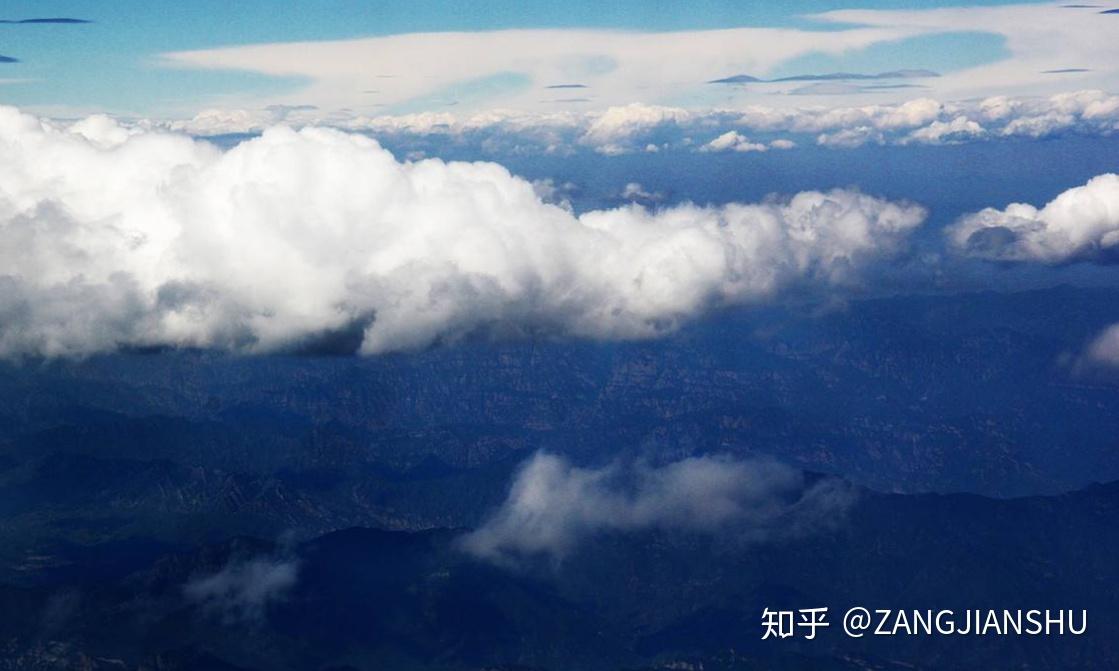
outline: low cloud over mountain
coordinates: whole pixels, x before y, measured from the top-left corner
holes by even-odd
[[[232,561],[215,574],[196,577],[184,586],[184,595],[189,602],[198,604],[205,610],[217,616],[226,623],[247,622],[258,622],[262,620],[269,606],[281,600],[295,584],[298,576],[298,564],[295,560],[259,557],[244,561]]]
[[[539,452],[521,468],[503,505],[482,527],[461,539],[463,548],[474,555],[504,564],[539,555],[558,560],[572,552],[583,538],[600,532],[666,529],[703,533],[738,533],[754,539],[805,532],[820,525],[834,523],[854,500],[854,491],[836,480],[824,479],[809,485],[801,472],[773,462],[736,460],[722,457],[690,458],[660,466],[615,463],[601,468],[580,468],[557,456]]]

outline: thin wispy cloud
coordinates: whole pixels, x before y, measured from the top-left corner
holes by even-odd
[[[511,30],[465,33],[422,33],[339,41],[262,44],[163,54],[163,61],[168,67],[210,70],[238,70],[283,77],[302,76],[310,82],[298,95],[328,110],[362,105],[352,100],[353,90],[378,89],[379,103],[391,106],[431,109],[429,102],[443,91],[501,75],[516,75],[508,87],[493,87],[469,106],[473,109],[495,108],[537,109],[540,101],[533,92],[542,87],[574,85],[593,87],[599,106],[692,97],[701,102],[709,93],[708,79],[731,62],[765,73],[786,60],[816,52],[835,54],[922,34],[901,25],[867,30],[811,31],[771,28],[737,28],[721,30],[648,33],[592,30]],[[394,79],[375,81],[373,73],[393,73]],[[398,68],[401,62],[409,63],[407,70]]]
[[[92,23],[91,21],[83,19],[62,17],[50,17],[46,18],[5,19],[0,19],[0,24],[21,24],[25,25],[48,24],[83,24]]]
[[[839,72],[816,74],[802,74],[769,79],[761,78],[743,74],[712,80],[708,83],[717,84],[777,83],[807,81],[852,81],[925,78],[940,77],[939,73],[930,70],[918,69],[898,70],[871,74],[863,73]]]
[[[724,456],[690,458],[658,466],[641,463],[617,463],[595,468],[580,467],[559,456],[539,452],[527,461],[516,475],[505,502],[478,529],[460,538],[460,547],[476,557],[508,566],[540,557],[557,563],[578,550],[580,544],[597,534],[654,530],[726,535],[758,541],[794,536],[835,525],[855,500],[855,491],[841,481],[827,478],[810,483],[800,471],[769,461],[743,461]]]
[[[299,566],[297,560],[269,557],[258,557],[245,560],[234,559],[214,574],[195,576],[183,588],[183,594],[186,600],[219,619],[226,624],[260,624],[266,616],[268,609],[284,599],[297,582]]]
[[[1102,365],[1109,367],[1119,367],[1119,324],[1113,324],[1097,335],[1088,346],[1084,355],[1081,359],[1081,365],[1086,361],[1090,364]]]
[[[567,29],[405,34],[349,40],[244,45],[164,54],[162,60],[168,67],[207,70],[231,70],[283,77],[303,77],[308,83],[297,95],[325,109],[360,108],[368,101],[355,100],[354,91],[377,89],[379,104],[406,112],[430,110],[443,92],[500,77],[509,85],[492,86],[462,104],[469,109],[540,109],[542,102],[534,92],[547,87],[593,86],[598,109],[635,103],[655,105],[670,99],[689,109],[717,102],[736,109],[758,104],[793,106],[795,101],[783,102],[789,84],[803,83],[836,85],[797,88],[798,98],[817,96],[824,105],[833,97],[884,97],[901,102],[905,89],[855,86],[859,83],[919,80],[932,94],[949,100],[998,95],[1052,95],[1059,91],[1052,45],[1061,44],[1061,61],[1093,65],[1082,72],[1063,72],[1083,80],[1080,86],[1107,89],[1119,84],[1108,24],[1094,11],[1078,11],[1049,4],[900,10],[839,10],[807,17],[835,26],[829,31],[747,27],[720,30],[647,32]],[[858,69],[815,70],[781,75],[782,71],[808,56],[833,58],[893,44],[904,59],[906,40],[983,35],[1005,44],[1006,56],[944,70],[916,46],[906,69]],[[398,69],[401,62],[410,64],[406,72]]]

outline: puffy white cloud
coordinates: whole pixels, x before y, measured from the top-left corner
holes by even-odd
[[[98,147],[107,148],[118,145],[126,141],[132,135],[143,131],[138,128],[125,128],[110,117],[103,114],[97,114],[85,118],[70,125],[69,131],[85,138]]]
[[[870,126],[859,126],[852,128],[847,128],[828,133],[822,133],[816,138],[817,145],[840,148],[854,148],[870,143],[885,144],[885,135],[880,131]]]
[[[763,144],[761,140],[748,141],[740,130],[748,130],[752,133],[784,133],[814,136],[819,145],[835,147],[857,147],[865,144],[952,143],[1008,137],[1038,137],[1067,133],[1109,135],[1119,129],[1119,96],[1092,90],[1058,94],[1047,98],[1017,98],[997,97],[959,102],[942,102],[926,97],[898,103],[848,107],[815,107],[788,109],[752,106],[743,110],[677,110],[650,116],[647,123],[635,123],[625,126],[627,133],[595,137],[584,134],[581,141],[588,145],[597,140],[610,145],[611,154],[631,151],[654,131],[676,130],[675,145],[685,147],[684,138],[716,129],[723,131],[715,140],[699,147],[700,151],[724,150]],[[572,123],[593,124],[597,116],[591,112],[581,123],[572,116],[567,119]],[[522,123],[522,128],[532,127],[530,123]]]
[[[950,142],[961,142],[981,135],[985,132],[982,126],[965,116],[959,116],[947,122],[935,121],[910,133],[907,138],[919,143],[932,144],[940,144]]]
[[[622,188],[621,195],[621,199],[637,202],[655,203],[664,200],[664,194],[657,192],[653,192],[647,191],[639,182],[629,182]]]
[[[264,617],[269,607],[282,600],[296,583],[298,575],[298,564],[293,560],[283,560],[265,557],[241,561],[232,561],[215,574],[194,578],[184,586],[183,594],[188,601],[199,604],[205,610],[215,614],[228,624],[243,622],[253,623],[258,622]]]
[[[361,349],[368,354],[426,346],[482,329],[500,332],[539,330],[597,338],[643,338],[665,333],[709,306],[762,299],[793,283],[837,284],[853,280],[862,266],[895,251],[926,215],[921,206],[889,202],[852,191],[804,192],[783,200],[709,207],[686,204],[653,212],[636,205],[576,215],[541,200],[533,184],[492,163],[400,162],[369,137],[321,128],[273,128],[224,152],[205,142],[158,132],[129,132],[100,121],[62,128],[7,108],[0,108],[0,354],[78,355],[131,345],[227,347],[256,352],[284,347],[340,329],[365,328]]]
[[[1005,122],[999,130],[1000,135],[1036,138],[1062,133],[1069,130],[1097,134],[1110,134],[1119,128],[1119,97],[1095,90],[1061,93],[1044,99],[1021,99],[1013,100],[1000,97],[981,101],[980,108],[989,118]]]
[[[706,533],[732,532],[761,539],[777,533],[800,533],[836,520],[853,500],[854,492],[842,482],[827,478],[808,485],[801,472],[772,462],[735,460],[727,457],[690,458],[660,466],[615,463],[601,468],[580,468],[560,457],[541,452],[529,459],[516,476],[505,502],[481,527],[461,538],[461,547],[476,556],[505,564],[540,555],[558,561],[573,551],[582,539],[599,532],[659,529]]]
[[[748,152],[762,152],[766,151],[770,148],[765,144],[755,142],[751,142],[748,138],[735,131],[729,131],[717,137],[701,147],[701,151],[707,151],[718,152],[725,151]]]
[[[237,133],[252,133],[279,122],[273,114],[269,114],[266,110],[224,109],[205,109],[189,119],[177,120],[166,123],[167,127],[173,130],[203,136]]]
[[[604,112],[591,118],[585,131],[580,139],[581,143],[594,147],[598,151],[608,154],[624,153],[633,138],[647,137],[648,132],[667,126],[679,126],[691,120],[692,116],[690,112],[677,108],[639,104],[634,104],[609,108]]]
[[[929,123],[941,117],[948,107],[938,101],[927,98],[920,98],[896,104],[848,107],[810,108],[787,111],[784,115],[760,114],[756,107],[740,120],[747,126],[760,122],[758,127],[802,133],[844,132],[885,133],[909,130]]]
[[[1105,174],[1094,178],[1084,185],[1067,190],[1041,209],[1022,203],[1014,203],[1001,210],[990,208],[965,216],[946,230],[953,245],[968,254],[983,258],[1006,261],[1037,261],[1047,263],[1061,263],[1080,260],[1114,262],[1119,259],[1119,175]]]

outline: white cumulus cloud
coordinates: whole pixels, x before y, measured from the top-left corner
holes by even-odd
[[[751,141],[746,137],[735,131],[729,131],[717,137],[701,147],[701,151],[719,152],[724,151],[749,152],[762,152],[766,151],[770,148],[765,144]]]
[[[226,151],[180,135],[123,129],[105,120],[61,128],[10,108],[0,108],[0,355],[79,355],[126,346],[200,346],[267,352],[341,329],[363,328],[362,351],[369,354],[427,346],[475,331],[516,332],[528,329],[595,338],[643,338],[661,334],[712,305],[760,300],[793,283],[837,284],[852,281],[863,266],[897,250],[926,216],[923,208],[848,191],[807,192],[759,203],[705,207],[689,204],[653,211],[636,205],[577,214],[543,201],[533,184],[492,163],[400,162],[369,137],[321,128],[273,128]]]
[[[949,121],[935,121],[910,133],[908,139],[917,142],[927,144],[940,144],[963,141],[980,136],[985,132],[981,125],[965,116],[959,116]]]
[[[1111,263],[1119,258],[1119,175],[1103,174],[1092,179],[1084,185],[1067,190],[1040,209],[1026,203],[1014,203],[1001,210],[990,208],[965,216],[947,230],[949,238],[956,248],[973,256],[1003,261],[1033,261],[1047,263],[1061,263],[1083,260]]]

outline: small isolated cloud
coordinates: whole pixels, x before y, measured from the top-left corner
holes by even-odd
[[[800,471],[769,461],[745,461],[724,457],[690,458],[660,466],[617,463],[599,468],[581,468],[558,456],[539,452],[519,470],[505,502],[481,527],[461,538],[461,548],[477,557],[504,564],[540,556],[557,562],[575,550],[582,540],[599,533],[657,529],[712,534],[730,533],[760,541],[776,536],[805,533],[836,521],[853,501],[855,493],[841,481],[828,478],[809,484]]]
[[[965,116],[959,116],[949,121],[935,121],[910,133],[908,139],[915,142],[926,144],[949,144],[963,142],[983,135],[986,131],[981,125]]]
[[[639,182],[629,182],[623,188],[620,195],[623,200],[639,202],[654,203],[664,200],[664,194],[657,192],[653,192],[646,190]]]
[[[593,147],[597,151],[608,155],[626,153],[631,141],[636,137],[646,137],[651,131],[668,128],[677,128],[692,120],[692,113],[683,109],[634,103],[629,105],[609,108],[591,121],[580,139],[580,143]]]
[[[729,131],[712,140],[701,147],[701,151],[712,152],[734,151],[735,152],[762,152],[766,151],[770,148],[765,144],[751,141],[746,137],[740,134],[736,131]]]
[[[373,354],[422,348],[478,333],[502,336],[547,333],[611,340],[663,336],[712,307],[768,300],[791,286],[827,288],[858,283],[862,270],[906,247],[908,236],[927,217],[924,208],[907,202],[892,202],[850,190],[810,191],[760,202],[702,206],[687,203],[659,210],[632,204],[577,214],[541,199],[540,187],[491,162],[400,161],[367,136],[322,128],[274,128],[227,151],[184,136],[122,127],[101,116],[62,128],[8,108],[0,108],[0,356],[77,356],[129,346],[190,346],[264,352],[291,347],[344,330],[362,332],[361,353]]]
[[[1113,367],[1119,367],[1119,324],[1113,324],[1093,339],[1082,358],[1092,363]]]
[[[297,581],[298,565],[295,560],[266,557],[247,560],[233,560],[217,573],[193,579],[184,586],[183,592],[186,599],[228,624],[243,623],[257,623],[263,620],[269,607],[283,600]]]
[[[1112,263],[1119,261],[1119,175],[1105,174],[1094,178],[1084,185],[1067,190],[1041,209],[1028,204],[1014,203],[1001,210],[990,208],[966,216],[947,229],[948,238],[958,250],[968,255],[999,261],[1032,261],[1054,264],[1081,261]]]

